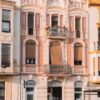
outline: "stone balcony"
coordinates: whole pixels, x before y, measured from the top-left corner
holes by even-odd
[[[80,2],[70,1],[69,4],[69,9],[82,8],[80,9],[86,8],[86,3],[82,2]]]
[[[45,65],[45,73],[52,76],[53,75],[59,75],[57,76],[62,75],[60,76],[67,75],[71,75],[72,73],[72,71],[71,66],[67,65]]]
[[[68,32],[67,28],[63,27],[47,27],[46,30],[48,38],[62,39],[66,39],[68,36]]]

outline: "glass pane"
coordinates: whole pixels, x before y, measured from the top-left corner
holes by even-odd
[[[10,65],[10,44],[2,44],[2,67],[9,67]]]
[[[11,13],[11,11],[9,10],[4,10],[3,8],[2,13],[2,20],[9,21],[10,21]]]
[[[31,87],[27,87],[26,90],[27,92],[31,92],[35,89]]]
[[[4,89],[0,89],[0,98],[2,96],[3,98],[4,94]]]
[[[2,31],[5,32],[10,32],[10,22],[7,22],[3,21],[2,24]]]
[[[76,95],[75,93],[75,100],[82,100],[81,96],[83,95],[81,93],[77,93]]]
[[[76,18],[75,21],[75,27],[78,32],[80,29],[80,18]]]
[[[0,97],[0,100],[4,100],[4,97]]]
[[[28,15],[28,26],[29,28],[33,28],[33,15],[34,14],[30,13]]]
[[[27,94],[27,100],[33,100],[33,95],[31,94]]]

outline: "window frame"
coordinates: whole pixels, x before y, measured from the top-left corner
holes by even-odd
[[[81,36],[81,17],[80,16],[76,16],[75,18],[75,28],[76,34],[76,38],[80,38]],[[77,21],[76,20],[79,19],[78,25],[77,26]],[[78,26],[80,27],[77,27]]]
[[[27,17],[27,23],[28,31],[28,35],[33,35],[34,33],[34,16],[35,18],[34,12],[28,12]],[[31,14],[33,16],[32,21],[33,19],[32,23],[32,27],[30,27],[29,22],[29,14]]]
[[[11,31],[11,10],[3,9],[2,10],[2,16],[3,18],[3,11],[8,11],[10,14],[10,19],[8,20],[6,20],[2,18],[2,28],[2,32],[10,33]],[[6,22],[9,26],[9,27],[8,31],[4,30],[3,27],[3,23]]]
[[[4,95],[2,96],[2,95],[0,95],[0,100],[1,100],[2,97],[2,100],[5,100],[5,82],[4,81],[0,81],[0,85],[2,83],[3,85],[2,87],[0,86],[0,91],[2,91],[3,90],[3,93]],[[1,93],[1,92],[0,93]]]
[[[2,68],[10,67],[11,64],[10,59],[11,58],[11,44],[5,44],[3,43],[1,44],[2,47],[1,48],[2,55],[1,55],[1,66]],[[5,54],[5,56],[2,51],[5,51],[3,50],[3,45],[8,45],[9,46],[9,50],[8,50],[9,51],[9,54]],[[6,58],[6,61],[3,61],[4,58]],[[6,57],[7,57],[7,58]],[[9,59],[9,60],[8,59]]]
[[[83,62],[83,45],[81,43],[76,43],[74,44],[74,64],[75,66],[81,66]],[[79,60],[75,59],[75,49],[77,47],[78,50],[80,46],[82,50],[82,60],[79,61]],[[78,51],[79,51],[79,50]]]
[[[34,46],[32,49],[34,48],[35,50],[34,51],[35,53],[34,54],[36,53],[36,42],[33,40],[29,40],[26,42],[26,46],[25,59],[26,60],[25,63],[28,64],[36,64],[36,59],[36,55],[34,55],[35,57],[31,58],[33,57],[27,57],[28,54],[26,53],[30,51],[27,51],[27,50],[29,46],[29,45]],[[27,43],[31,41],[32,41],[32,43]]]
[[[76,97],[77,94],[79,96],[80,94],[82,98],[82,88],[83,82],[81,81],[75,81],[74,84],[74,100],[77,100]],[[78,83],[80,86],[79,87],[75,85]],[[81,82],[81,86],[80,84]],[[81,100],[82,100],[82,99],[81,98]]]
[[[36,85],[35,81],[31,80],[27,80],[25,83],[25,87],[26,95],[26,100],[27,100],[27,96],[30,95],[32,95],[33,96],[33,100],[36,98],[34,98],[35,96],[35,85]],[[30,89],[28,92],[27,89]],[[27,83],[28,82],[30,83]]]

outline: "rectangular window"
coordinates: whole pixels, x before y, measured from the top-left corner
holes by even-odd
[[[77,17],[75,19],[75,26],[76,34],[76,38],[80,38],[80,19],[81,18]]]
[[[29,35],[33,35],[33,31],[34,23],[34,14],[32,13],[28,13],[28,33]]]
[[[4,82],[0,82],[0,100],[5,100],[5,83]]]
[[[10,67],[10,44],[2,44],[2,67]]]
[[[3,9],[2,12],[2,32],[10,32],[11,31],[10,28],[11,20],[10,22],[11,16],[11,12],[12,11]]]
[[[57,28],[58,24],[58,16],[52,16],[51,22],[52,20],[51,24],[52,22],[52,27]]]
[[[98,57],[98,75],[100,75],[100,57]]]
[[[34,97],[33,92],[34,92],[34,88],[32,87],[26,87],[26,94],[27,100],[34,100],[33,95]]]
[[[81,54],[83,54],[82,51],[83,53],[82,46],[81,44],[75,44],[74,49],[74,65],[82,65],[82,59],[83,55]]]

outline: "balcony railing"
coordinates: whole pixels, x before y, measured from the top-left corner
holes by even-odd
[[[47,35],[50,36],[67,36],[68,35],[68,31],[67,28],[63,27],[49,27],[45,30],[47,30]]]
[[[46,68],[46,73],[49,74],[71,74],[72,72],[71,66],[67,65],[46,65],[45,68],[46,66],[45,70]]]

